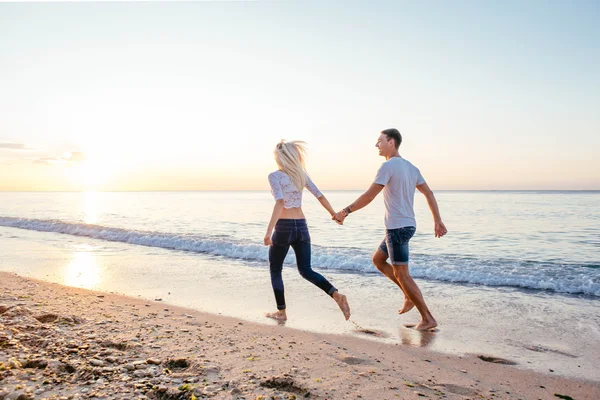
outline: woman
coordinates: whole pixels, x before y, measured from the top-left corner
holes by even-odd
[[[326,198],[317,188],[306,173],[304,161],[306,150],[303,142],[298,141],[286,142],[282,140],[276,147],[274,153],[279,170],[272,173],[268,176],[275,202],[273,211],[264,240],[264,244],[269,246],[269,256],[271,281],[275,296],[278,312],[266,313],[267,317],[282,321],[287,320],[283,281],[282,276],[283,262],[291,245],[296,255],[298,269],[301,276],[320,288],[334,299],[342,311],[346,320],[350,318],[350,311],[346,296],[339,293],[335,287],[320,274],[311,269],[311,249],[310,238],[305,217],[301,208],[303,187],[306,187],[319,201],[324,208],[333,216],[335,212]]]

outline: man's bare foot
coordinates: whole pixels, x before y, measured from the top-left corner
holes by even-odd
[[[437,327],[437,322],[433,319],[425,321],[422,321],[416,324],[404,324],[405,327],[409,328],[413,328],[420,331],[431,331],[435,328]]]
[[[343,313],[346,321],[349,320],[350,316],[350,309],[346,296],[341,294],[340,295],[338,291],[334,292],[333,297],[336,302]]]
[[[405,297],[404,303],[402,307],[398,312],[398,314],[403,314],[409,311],[414,307],[414,303],[409,299]]]
[[[287,319],[286,311],[284,310],[279,310],[276,312],[270,313],[266,313],[265,315],[266,317],[274,319],[278,321],[286,321]]]
[[[422,321],[415,326],[415,329],[421,331],[428,331],[432,330],[437,327],[437,322],[433,319],[429,320],[431,321]]]

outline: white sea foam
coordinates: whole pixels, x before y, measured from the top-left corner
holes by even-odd
[[[483,260],[472,258],[430,256],[421,254],[414,254],[411,260],[411,273],[414,277],[433,279],[441,281],[479,284],[491,286],[507,286],[600,296],[600,267],[596,266],[509,260]],[[268,249],[260,243],[253,243],[233,238],[131,230],[104,226],[53,220],[29,219],[9,217],[0,217],[0,226],[94,238],[104,240],[166,249],[201,253],[253,261],[268,261]],[[371,263],[371,253],[361,249],[319,246],[313,245],[312,264],[317,268],[366,273],[377,272]],[[286,260],[287,264],[295,264],[295,258],[291,250]]]

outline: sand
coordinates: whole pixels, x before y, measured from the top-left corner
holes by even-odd
[[[459,399],[469,398],[502,399],[600,399],[600,383],[557,376],[551,369],[544,375],[487,354],[460,356],[433,352],[427,349],[343,335],[310,333],[281,326],[264,325],[164,304],[161,299],[149,301],[107,293],[90,291],[21,277],[11,273],[0,273],[0,400],[57,398],[68,399],[98,398],[103,399],[301,399],[395,399],[432,398]],[[424,337],[441,333],[418,333]]]

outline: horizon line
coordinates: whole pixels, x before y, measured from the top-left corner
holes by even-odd
[[[112,193],[126,193],[159,192],[269,192],[269,189],[191,189],[155,190],[68,190],[0,190],[0,193],[84,193],[89,192]],[[600,188],[596,189],[439,189],[433,191],[435,192],[600,192]],[[322,189],[322,191],[331,192],[355,192],[366,191],[366,189]]]

